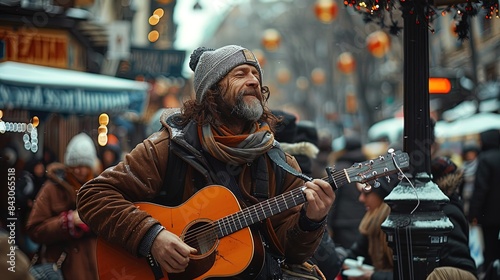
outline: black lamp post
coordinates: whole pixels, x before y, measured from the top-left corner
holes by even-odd
[[[403,141],[404,149],[410,156],[410,170],[407,175],[409,180],[403,180],[384,201],[391,206],[391,213],[382,226],[387,235],[387,240],[394,253],[394,279],[425,279],[432,270],[438,265],[439,257],[439,251],[447,240],[447,233],[453,229],[453,225],[442,211],[442,205],[449,200],[431,180],[431,155],[432,137],[429,103],[429,47],[428,40],[429,34],[428,24],[418,17],[424,14],[425,0],[415,0],[413,1],[401,1],[403,8],[404,34],[404,137]]]
[[[467,20],[477,14],[479,8],[470,1],[462,0],[399,0],[403,17],[404,77],[404,131],[403,148],[410,156],[410,170],[406,175],[408,180],[403,180],[384,200],[391,206],[391,213],[381,226],[386,233],[388,243],[394,251],[394,279],[425,279],[439,264],[439,251],[447,241],[447,234],[453,229],[453,225],[442,211],[442,205],[450,201],[431,180],[431,148],[433,140],[433,127],[430,120],[429,93],[429,25],[436,13],[433,7],[442,5],[447,6],[446,13],[454,9],[461,20],[456,30],[461,40],[465,39],[469,36]],[[343,2],[346,6],[350,6],[361,12],[368,21],[374,21],[384,28],[388,27],[392,34],[397,34],[400,29],[397,18],[391,13],[397,9],[397,1],[387,0],[352,0]],[[497,1],[482,1],[481,8],[487,11],[486,19],[490,19],[499,16]],[[386,17],[387,10],[391,15]]]

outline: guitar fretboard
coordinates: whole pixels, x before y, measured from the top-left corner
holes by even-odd
[[[303,191],[305,187],[301,187],[269,199],[246,208],[234,214],[224,217],[216,222],[217,228],[216,232],[218,237],[221,238],[239,230],[254,224],[272,216],[294,207],[303,203],[306,201]],[[337,170],[333,172],[333,177],[337,186],[340,186],[348,182],[347,178],[343,170]]]
[[[274,197],[262,202],[246,208],[234,214],[225,217],[217,221],[218,230],[216,231],[219,238],[226,236],[241,229],[249,226],[265,219],[271,216],[275,215],[305,202],[306,199],[303,193],[303,188],[298,188],[291,191]]]

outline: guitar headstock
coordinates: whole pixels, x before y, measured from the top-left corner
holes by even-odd
[[[396,151],[390,150],[386,155],[382,156],[382,155],[377,158],[354,164],[352,167],[342,170],[340,175],[334,173],[332,168],[327,168],[328,175],[330,184],[336,188],[338,187],[339,179],[346,179],[347,182],[354,182],[365,183],[381,177],[404,171],[410,168],[409,157],[407,153],[400,151]]]
[[[401,151],[397,151],[393,152],[390,152],[384,156],[380,156],[376,159],[372,159],[361,163],[355,163],[351,168],[345,169],[350,182],[354,182],[365,183],[381,177],[386,176],[402,171],[407,170],[410,166],[409,162],[409,158],[408,154]]]

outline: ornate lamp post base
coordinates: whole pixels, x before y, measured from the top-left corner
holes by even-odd
[[[391,213],[382,225],[382,229],[387,235],[387,240],[394,253],[394,279],[426,279],[433,269],[438,266],[439,258],[439,251],[443,244],[447,242],[447,234],[453,227],[452,223],[440,209],[442,204],[446,203],[450,200],[443,194],[436,184],[429,180],[428,174],[422,174],[424,181],[417,177],[412,186],[408,181],[402,181],[384,200],[391,208]]]

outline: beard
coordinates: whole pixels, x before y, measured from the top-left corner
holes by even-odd
[[[246,102],[244,101],[245,94],[248,94],[248,92],[240,92],[236,101],[235,107],[233,109],[231,114],[239,118],[251,121],[255,121],[259,120],[263,113],[263,106],[261,102],[257,97],[253,98]],[[258,93],[252,96],[258,96]]]

